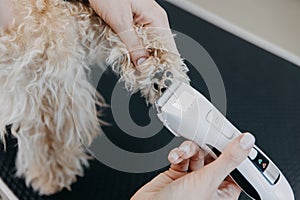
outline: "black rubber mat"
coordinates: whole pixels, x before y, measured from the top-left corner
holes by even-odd
[[[15,177],[15,162],[17,146],[17,142],[16,139],[12,138],[10,134],[10,132],[7,138],[6,136],[6,151],[3,151],[4,147],[2,143],[0,143],[0,173],[1,177],[5,183],[6,183],[16,196],[20,198],[21,200],[23,196],[25,200],[26,199],[31,200],[35,199],[37,200],[41,199],[38,195],[33,192],[32,189],[26,187],[24,180]]]
[[[183,33],[197,40],[208,52],[216,63],[219,69],[225,84],[227,99],[227,117],[242,130],[250,131],[256,136],[257,144],[271,157],[284,173],[294,189],[296,199],[300,197],[300,160],[298,154],[300,150],[300,129],[299,125],[300,119],[300,68],[214,26],[163,1],[159,1],[168,12],[172,28]],[[24,180],[14,177],[15,167],[14,162],[17,148],[16,141],[8,137],[8,147],[6,153],[0,146],[0,176],[17,196],[21,199],[44,199],[63,200],[98,199],[117,200],[128,199],[142,185],[164,169],[148,173],[139,174],[119,172],[95,160],[91,162],[90,168],[86,170],[86,176],[79,178],[77,183],[73,184],[71,192],[65,190],[55,195],[48,197],[40,197],[29,188],[25,187]],[[111,141],[125,149],[129,149],[133,151],[148,151],[154,148],[158,148],[166,144],[172,139],[172,135],[166,132],[150,140],[135,139],[126,136],[114,126],[103,128]],[[109,70],[102,78],[99,84],[99,89],[109,104],[112,87],[117,80]],[[144,102],[135,94],[133,103],[135,110],[130,112],[137,122],[143,120],[144,112],[147,108]],[[189,74],[192,80],[192,85],[208,96],[208,91],[202,78],[191,65],[191,70]],[[111,112],[108,108],[105,113],[106,120],[111,120]],[[249,199],[243,195],[240,199]]]

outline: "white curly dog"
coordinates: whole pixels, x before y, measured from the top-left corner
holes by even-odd
[[[87,4],[79,2],[68,2],[61,0],[11,0],[14,17],[13,23],[4,29],[0,29],[0,135],[5,145],[5,135],[9,126],[12,135],[18,139],[18,152],[16,160],[17,175],[25,178],[26,184],[31,186],[41,194],[49,195],[66,188],[76,181],[76,176],[83,176],[84,166],[88,166],[89,157],[86,153],[84,146],[90,144],[100,131],[99,110],[95,109],[105,105],[104,100],[91,84],[88,77],[90,67],[106,59],[109,64],[125,83],[127,89],[131,92],[140,91],[149,103],[153,103],[161,94],[172,78],[176,77],[185,82],[190,82],[186,74],[188,70],[179,55],[172,53],[165,48],[164,39],[160,36],[155,35],[152,30],[141,27],[135,27],[136,33],[151,56],[137,68],[132,64],[128,50],[118,37]]]

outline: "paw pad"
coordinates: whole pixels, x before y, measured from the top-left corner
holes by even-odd
[[[153,84],[153,89],[159,96],[171,85],[173,81],[172,80],[174,77],[173,73],[170,71],[166,69],[163,69],[156,72],[151,79]],[[164,65],[162,66],[165,68],[168,66]]]

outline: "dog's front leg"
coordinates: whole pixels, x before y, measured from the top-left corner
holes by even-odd
[[[76,181],[76,176],[83,176],[83,165],[88,165],[87,160],[88,158],[81,143],[75,139],[67,145],[63,140],[59,140],[49,128],[43,124],[38,124],[34,123],[31,127],[26,127],[26,129],[20,129],[16,134],[16,130],[11,130],[16,138],[17,136],[19,150],[17,156],[16,163],[17,171],[17,175],[25,178],[27,186],[31,185],[33,189],[44,195],[52,194],[65,188],[70,189],[71,184]]]

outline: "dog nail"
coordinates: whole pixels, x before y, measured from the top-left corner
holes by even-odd
[[[137,64],[138,66],[142,64],[143,64],[143,62],[147,59],[144,57],[140,58],[137,60]]]

